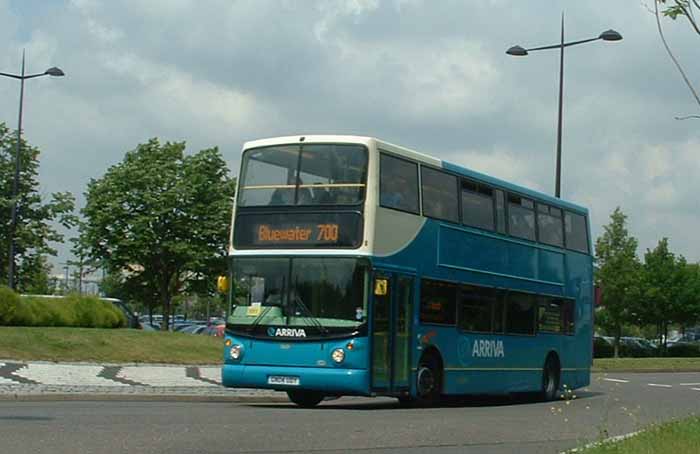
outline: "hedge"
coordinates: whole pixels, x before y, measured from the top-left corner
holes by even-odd
[[[61,298],[50,298],[35,296],[21,296],[7,287],[0,287],[0,325],[7,326],[44,326],[67,327],[104,328],[119,328],[127,326],[127,318],[121,310],[109,302],[105,302],[94,296],[69,295]]]

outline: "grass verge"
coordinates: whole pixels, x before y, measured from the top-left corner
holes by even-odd
[[[121,362],[141,362],[183,364],[221,364],[223,351],[222,340],[216,337],[166,332],[150,332],[128,329],[65,328],[61,327],[0,327],[0,358],[20,360],[70,361]],[[609,359],[594,359],[593,372],[646,371],[700,371],[700,358],[631,358]]]
[[[586,454],[697,454],[700,448],[700,416],[672,422],[653,427],[637,435],[619,442],[606,443],[581,451]]]
[[[45,327],[0,327],[0,359],[59,361],[85,361],[123,363],[217,364],[222,362],[223,343],[221,338],[207,336],[165,332],[147,332],[130,329],[108,329]]]
[[[594,359],[592,372],[619,372],[623,371],[652,372],[685,372],[689,372],[700,371],[700,358],[672,358],[665,357],[661,358],[608,358]]]

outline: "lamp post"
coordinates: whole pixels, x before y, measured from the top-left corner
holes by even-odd
[[[561,152],[562,130],[562,109],[563,87],[563,74],[564,48],[576,45],[599,40],[608,41],[617,41],[622,40],[621,34],[611,29],[603,32],[598,37],[564,43],[564,15],[562,12],[561,25],[561,40],[559,44],[526,49],[520,46],[513,46],[506,51],[507,54],[513,56],[527,56],[529,52],[541,50],[556,49],[560,49],[559,88],[558,115],[557,142],[556,169],[555,196],[560,199],[561,179]]]
[[[20,80],[20,95],[18,121],[14,177],[12,189],[12,198],[11,219],[9,237],[8,276],[8,284],[10,288],[16,289],[15,274],[15,240],[17,223],[18,199],[19,192],[21,140],[22,121],[24,86],[25,80],[44,76],[64,76],[63,70],[53,66],[42,73],[27,75],[25,73],[25,54],[23,50],[22,57],[21,74],[18,75],[0,72],[0,76],[4,76]]]

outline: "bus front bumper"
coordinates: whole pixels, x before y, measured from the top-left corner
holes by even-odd
[[[222,371],[222,384],[227,387],[234,387],[268,389],[283,391],[298,389],[322,391],[332,395],[369,395],[369,375],[367,369],[347,369],[337,368],[303,367],[242,365],[224,364]],[[290,384],[282,384],[286,381]]]

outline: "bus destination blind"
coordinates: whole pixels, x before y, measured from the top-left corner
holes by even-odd
[[[236,248],[293,248],[326,247],[351,248],[359,246],[361,239],[361,216],[356,213],[297,213],[291,214],[278,213],[274,214],[251,214],[239,215],[236,221],[234,233],[234,243]]]

